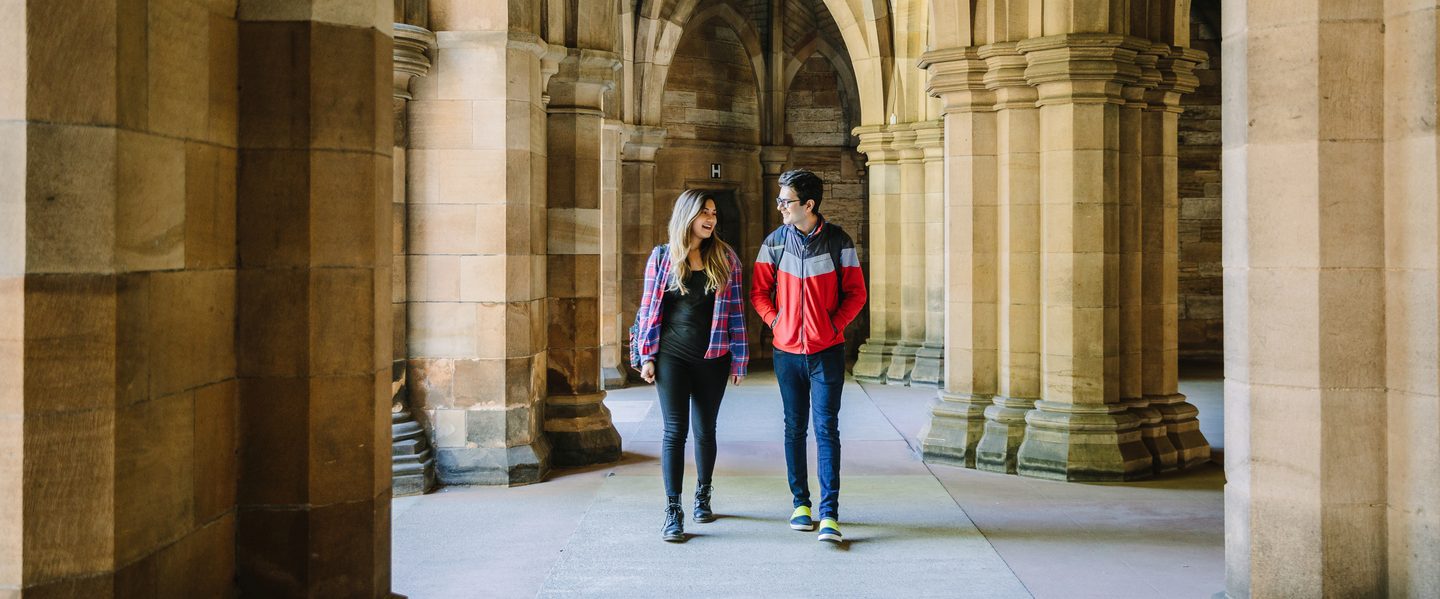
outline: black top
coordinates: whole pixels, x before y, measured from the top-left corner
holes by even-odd
[[[666,290],[664,294],[659,353],[688,362],[702,361],[709,346],[709,339],[716,295],[714,291],[706,291],[707,277],[703,271],[692,271],[683,284],[689,293],[682,296],[678,290]]]

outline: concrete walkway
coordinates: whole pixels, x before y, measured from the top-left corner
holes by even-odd
[[[686,523],[691,540],[678,546],[659,541],[663,502],[658,463],[661,418],[652,386],[612,391],[606,399],[625,442],[622,463],[556,474],[546,483],[516,488],[451,488],[426,496],[395,499],[393,589],[412,598],[469,597],[1209,597],[1223,588],[1222,474],[1217,466],[1136,484],[1066,484],[924,464],[914,455],[915,440],[934,389],[846,384],[841,419],[843,454],[841,515],[848,543],[839,547],[817,542],[814,535],[789,530],[778,392],[772,376],[762,373],[727,391],[717,432],[719,446],[714,507],[722,517],[710,524]],[[1202,410],[1202,430],[1218,443],[1219,385],[1199,379],[1183,389]],[[694,486],[693,463],[687,465],[687,494]]]

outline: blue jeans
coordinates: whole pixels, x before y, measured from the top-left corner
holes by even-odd
[[[773,361],[783,401],[785,424],[785,450],[789,484],[795,507],[811,505],[808,481],[806,439],[810,416],[814,417],[818,453],[817,462],[821,494],[818,518],[838,518],[838,499],[840,484],[841,447],[838,430],[838,417],[841,405],[841,393],[844,381],[844,343],[813,354],[794,354],[775,349]]]

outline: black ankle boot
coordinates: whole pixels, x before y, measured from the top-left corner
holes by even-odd
[[[715,518],[710,506],[711,494],[713,489],[712,485],[697,485],[693,516],[694,520],[699,523],[705,523],[712,522]]]
[[[685,538],[683,527],[683,509],[677,501],[668,504],[666,510],[665,523],[662,532],[662,539],[669,542],[683,542]]]

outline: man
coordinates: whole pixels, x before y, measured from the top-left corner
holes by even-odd
[[[818,455],[818,476],[821,487],[819,541],[841,542],[838,510],[840,455],[838,423],[845,365],[843,329],[858,316],[867,299],[864,277],[852,239],[838,226],[827,222],[819,212],[824,182],[810,171],[794,170],[782,173],[776,202],[783,224],[766,237],[753,271],[751,301],[762,320],[774,331],[774,366],[784,405],[786,462],[794,509],[789,523],[793,530],[814,531],[806,462],[806,438],[810,415],[814,416]]]

